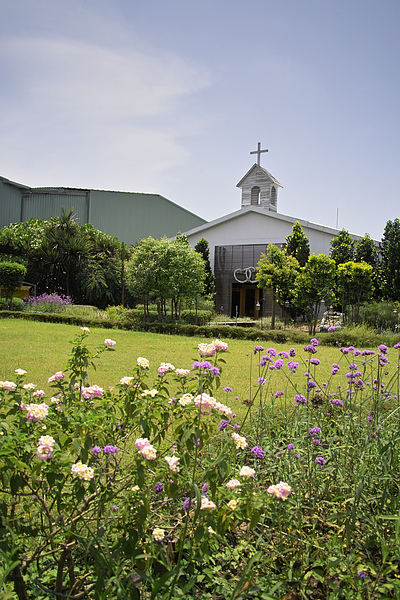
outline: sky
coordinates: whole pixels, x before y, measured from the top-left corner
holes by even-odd
[[[262,144],[261,164],[283,185],[278,194],[278,213],[380,239],[388,220],[400,219],[400,1],[391,0],[2,0],[0,10],[0,175],[27,186],[57,186],[157,193],[209,221],[240,209],[241,193],[236,185],[257,160],[249,153]]]

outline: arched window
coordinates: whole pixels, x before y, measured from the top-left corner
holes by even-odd
[[[277,194],[276,189],[273,185],[271,188],[271,202],[270,200],[271,205],[276,206],[277,198]]]
[[[251,190],[251,205],[259,205],[260,199],[260,189],[258,186],[254,186]]]

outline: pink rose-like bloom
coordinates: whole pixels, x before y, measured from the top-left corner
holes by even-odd
[[[141,357],[138,357],[137,360],[137,365],[144,369],[148,369],[149,367],[149,360],[145,358]]]
[[[146,438],[137,438],[134,444],[139,450],[140,451],[146,446],[150,445],[150,441]]]
[[[125,377],[121,378],[119,383],[122,385],[129,386],[133,380],[135,378],[131,377]]]
[[[92,386],[85,388],[86,387],[81,388],[81,390],[82,394],[85,399],[92,399],[95,397],[100,397],[103,395],[104,389],[96,385],[92,385]]]
[[[232,438],[235,442],[237,450],[238,449],[245,449],[248,445],[246,439],[235,432],[234,431],[231,435]]]
[[[210,500],[207,496],[203,495],[201,497],[201,505],[200,510],[212,510],[216,509],[216,507],[215,503]]]
[[[216,348],[213,342],[212,342],[208,344],[206,343],[199,343],[198,346],[198,351],[201,357],[202,356],[208,356],[206,357],[212,356],[217,352]]]
[[[47,382],[49,383],[53,382],[58,381],[65,378],[65,374],[61,371],[58,372],[53,375],[54,376],[49,377]]]
[[[190,370],[188,369],[181,369],[177,368],[175,371],[176,375],[178,375],[180,377],[184,377],[189,375],[190,374]]]
[[[116,345],[116,341],[109,339],[105,339],[104,341],[104,345],[110,348],[112,348]]]
[[[28,421],[35,422],[39,420],[43,420],[47,417],[49,408],[45,403],[39,404],[41,405],[35,404],[30,404],[25,406],[24,409],[28,411],[26,417]]]
[[[149,444],[145,446],[144,446],[141,451],[142,456],[147,460],[156,460],[156,456],[157,452],[155,447],[150,444]]]
[[[292,489],[287,483],[283,482],[279,482],[278,484],[270,486],[267,490],[268,493],[284,501],[285,501],[292,492]]]
[[[232,479],[226,483],[226,487],[229,489],[234,489],[241,486],[241,482],[239,480],[235,479]]]
[[[79,460],[79,462],[71,466],[71,473],[73,476],[77,476],[80,480],[87,481],[89,481],[94,478],[94,471],[90,466],[89,468],[86,464],[82,464]]]
[[[180,470],[179,464],[180,460],[180,458],[175,456],[169,457],[171,456],[166,456],[165,459],[168,465],[170,470],[174,472],[179,472]]]
[[[228,344],[218,339],[214,339],[212,343],[217,351],[228,351]]]
[[[23,385],[23,389],[28,390],[26,391],[31,391],[35,389],[36,387],[36,385],[32,383],[28,383]]]
[[[37,457],[41,460],[48,460],[52,457],[55,441],[51,436],[46,435],[39,438],[38,445],[36,453]]]
[[[26,374],[28,372],[23,369],[15,369],[15,373],[20,376],[22,376]]]
[[[40,399],[44,397],[45,395],[45,394],[44,390],[37,390],[31,395],[34,397],[36,397]]]
[[[207,415],[211,413],[213,408],[215,408],[216,404],[216,400],[212,397],[205,393],[195,396],[194,403],[196,407],[200,407],[201,411],[201,413]]]
[[[254,478],[255,476],[255,470],[247,466],[243,466],[238,474],[242,477],[250,478]]]
[[[158,372],[161,376],[162,375],[170,371],[174,371],[175,369],[174,365],[170,364],[172,363],[168,363],[162,362],[164,363],[161,363],[158,369]]]
[[[17,389],[17,384],[13,383],[15,382],[7,381],[0,381],[0,388],[4,389],[8,391],[15,391],[16,387]]]

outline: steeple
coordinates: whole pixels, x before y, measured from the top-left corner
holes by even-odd
[[[248,206],[257,206],[277,213],[277,196],[278,188],[282,186],[266,169],[260,166],[260,158],[261,154],[269,150],[261,150],[261,144],[259,141],[257,150],[249,153],[252,154],[257,154],[257,161],[240,181],[237,185],[242,191],[241,209]]]

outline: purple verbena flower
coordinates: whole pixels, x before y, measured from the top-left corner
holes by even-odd
[[[117,446],[110,445],[106,445],[103,449],[103,452],[107,454],[113,454],[118,452],[119,450]]]
[[[265,457],[265,453],[261,446],[254,446],[251,450],[251,451],[256,458],[260,459],[264,459]]]

